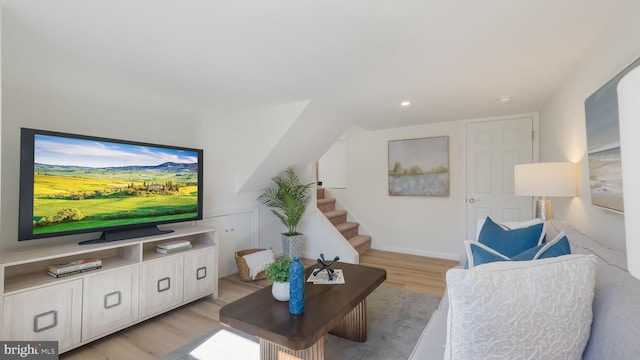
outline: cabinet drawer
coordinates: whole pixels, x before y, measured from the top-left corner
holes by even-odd
[[[216,247],[212,247],[195,252],[187,253],[184,256],[184,301],[187,302],[204,296],[213,294],[217,288],[217,275],[216,254]]]
[[[183,300],[183,270],[184,258],[181,254],[177,256],[170,256],[165,259],[151,262],[143,263],[141,270],[142,275],[141,288],[141,317],[144,318],[163,311],[169,308],[180,304]]]
[[[22,341],[40,340],[45,341],[58,341],[59,351],[64,351],[81,342],[82,283],[82,279],[78,279],[6,296],[4,298],[3,320],[4,334],[9,336],[7,340]]]
[[[138,320],[139,300],[139,265],[89,276],[84,279],[83,294],[83,312],[82,341],[88,340],[116,328],[121,327]]]

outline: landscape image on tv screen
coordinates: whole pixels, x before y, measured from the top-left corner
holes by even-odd
[[[198,152],[170,148],[58,136],[35,134],[34,142],[33,235],[75,232],[86,230],[125,226],[138,224],[171,222],[198,217]]]

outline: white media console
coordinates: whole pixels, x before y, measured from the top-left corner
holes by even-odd
[[[172,227],[176,232],[165,234],[91,245],[68,244],[31,249],[4,254],[0,258],[1,322],[0,339],[11,341],[58,341],[59,351],[64,352],[210,294],[215,299],[218,295],[218,234],[215,228],[197,225],[180,225]],[[48,265],[68,262],[86,258],[98,258],[102,260],[101,269],[55,279],[47,274]],[[165,255],[156,252],[156,244],[173,240],[190,240],[192,249]]]

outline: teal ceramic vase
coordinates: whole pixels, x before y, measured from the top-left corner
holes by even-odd
[[[293,264],[289,267],[290,275],[290,292],[289,305],[290,313],[296,315],[304,313],[304,298],[305,276],[304,267],[300,261],[300,257],[295,256]]]

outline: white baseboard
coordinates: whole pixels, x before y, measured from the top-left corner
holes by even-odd
[[[415,255],[436,258],[449,260],[460,261],[461,255],[457,254],[441,252],[427,251],[413,249],[393,247],[389,246],[381,246],[372,244],[372,249],[391,252]]]
[[[356,264],[359,264],[359,259],[357,254],[354,258],[346,258],[342,257],[338,260],[341,262]],[[315,254],[315,255],[308,252],[303,251],[301,255],[302,255],[303,258],[313,259],[317,259],[319,258],[319,254]],[[333,258],[334,257],[328,257],[324,259],[328,261],[333,260]]]

